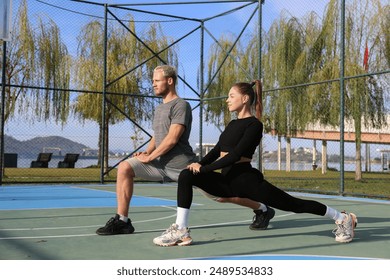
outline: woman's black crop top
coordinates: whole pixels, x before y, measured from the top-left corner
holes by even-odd
[[[203,166],[199,169],[201,173],[208,172],[229,166],[240,160],[241,157],[252,158],[257,146],[258,146],[262,137],[263,125],[256,117],[249,117],[247,118],[232,120],[221,134],[218,142],[214,148],[198,162]],[[219,158],[221,152],[228,152],[226,156]]]

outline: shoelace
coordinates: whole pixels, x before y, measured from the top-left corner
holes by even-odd
[[[175,225],[171,225],[168,229],[164,231],[162,235],[165,235],[170,233],[172,236],[172,232],[177,231],[177,227]]]
[[[177,238],[177,232],[181,233],[180,234],[180,236],[184,236],[185,234],[186,233],[182,233],[175,225],[171,225],[162,235],[166,236],[173,237]]]
[[[115,219],[114,217],[111,217],[106,224],[106,226],[110,225],[114,223]]]
[[[181,232],[177,229],[179,228],[174,227],[170,227],[169,229],[170,231],[165,234],[165,236],[169,236],[169,238],[177,238],[178,236],[177,232]]]
[[[262,213],[261,215],[255,214],[253,217],[253,222],[257,222],[260,223],[264,221],[264,216]]]
[[[349,235],[350,235],[349,230],[348,232],[347,226],[346,228],[343,222],[342,224],[338,224],[336,230],[335,228],[332,232],[336,235],[334,236]]]

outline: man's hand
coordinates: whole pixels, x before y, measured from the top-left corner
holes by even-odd
[[[149,154],[145,152],[140,153],[134,154],[134,158],[135,157],[143,163],[147,163],[151,162],[151,159]]]
[[[147,154],[147,152],[135,152],[137,153],[133,153],[133,157],[136,157],[142,154]]]

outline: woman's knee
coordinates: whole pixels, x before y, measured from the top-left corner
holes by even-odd
[[[187,181],[192,179],[194,174],[188,169],[184,169],[184,171],[183,169],[179,175],[178,180],[181,181]]]

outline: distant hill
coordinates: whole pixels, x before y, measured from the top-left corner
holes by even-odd
[[[4,135],[4,149],[5,153],[16,153],[20,156],[37,156],[41,151],[42,153],[45,147],[47,152],[53,152],[54,155],[58,155],[58,153],[55,149],[48,151],[48,148],[57,148],[61,149],[61,154],[64,155],[67,153],[78,153],[82,154],[83,149],[88,149],[89,147],[85,145],[78,143],[63,137],[57,136],[37,137],[24,141],[20,141],[10,136]]]

